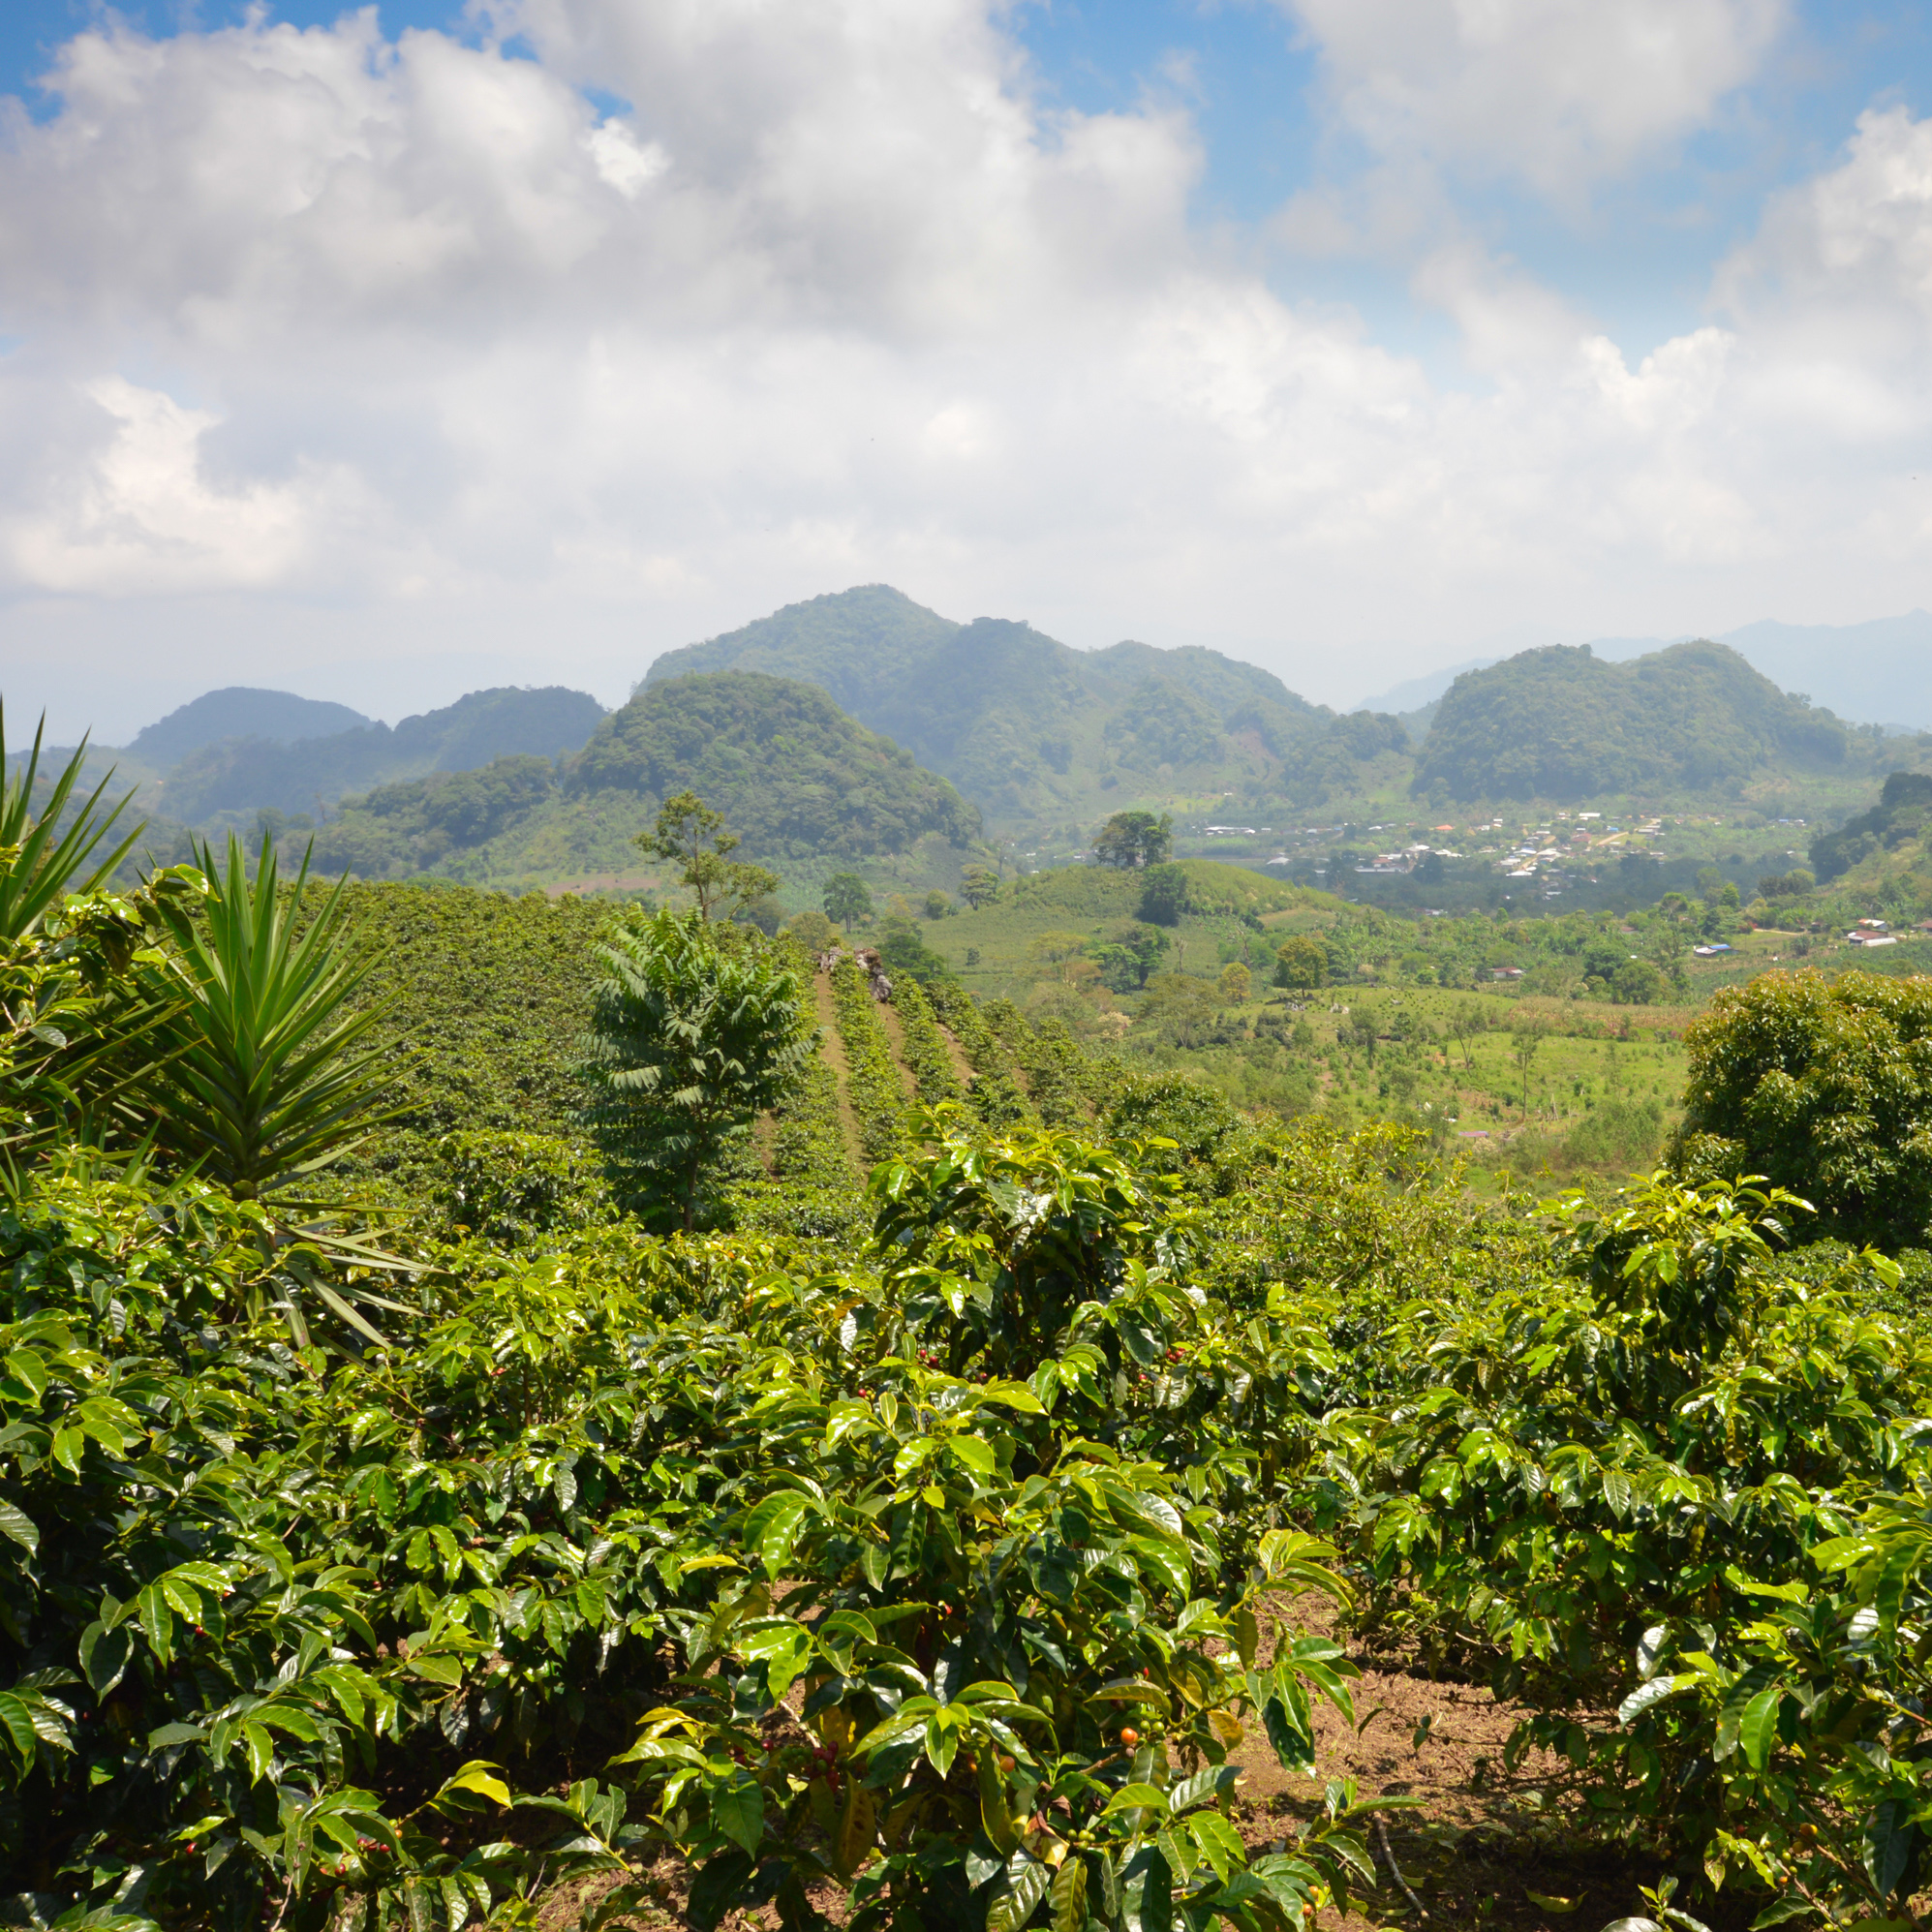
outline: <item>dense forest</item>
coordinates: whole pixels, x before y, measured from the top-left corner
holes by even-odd
[[[1585,920],[1469,921],[1411,961],[1395,917],[1235,868],[1174,858],[1161,816],[1124,813],[1089,868],[1013,880],[969,868],[966,909],[876,905],[849,869],[772,934],[755,843],[685,786],[636,835],[667,874],[659,905],[314,879],[234,841],[116,887],[138,828],[67,766],[26,762],[0,793],[0,1859],[15,1923],[121,1931],[724,1924],[1292,1932],[1342,1921],[1703,1928],[1915,1923],[1924,1878],[1932,1342],[1926,1328],[1932,979],[1800,967],[1697,984],[1685,935],[1746,916],[1717,891],[1641,935]],[[1549,1055],[1586,1053],[1604,1160],[1564,1189],[1469,1166],[1437,1103],[1492,1049],[1527,1125]],[[1213,1070],[1224,1051],[1269,1058],[1273,1085],[1239,1095]],[[971,982],[997,949],[1031,972],[1022,1000]],[[1655,1168],[1617,1171],[1618,1133],[1651,1119]],[[1493,951],[1572,963],[1532,992]],[[1669,1051],[1679,1075],[1654,1111],[1641,1083]],[[768,677],[683,682],[761,702]],[[653,755],[648,706],[611,755]]]
[[[1688,643],[1621,664],[1594,658],[1587,647],[1549,646],[1458,677],[1437,711],[1416,766],[1413,786],[1419,796],[1442,800],[1492,799],[1575,801],[1605,794],[1735,789],[1767,766],[1792,772],[1841,767],[1853,751],[1851,736],[1837,720],[1781,692],[1725,645]]]

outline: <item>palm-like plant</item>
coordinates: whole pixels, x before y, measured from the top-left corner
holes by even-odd
[[[60,905],[68,892],[89,893],[105,882],[131,850],[142,827],[138,824],[84,877],[80,875],[131,801],[131,792],[107,808],[104,797],[114,774],[111,769],[70,814],[69,808],[85,768],[86,739],[72,752],[38,812],[34,804],[45,728],[44,716],[26,761],[14,778],[0,777],[0,942],[18,941],[33,934],[50,907]],[[0,703],[0,774],[5,764],[5,712]]]
[[[335,944],[344,926],[341,880],[304,932],[297,928],[309,872],[306,858],[285,901],[272,843],[265,838],[252,885],[239,841],[230,834],[225,869],[218,872],[210,847],[199,852],[207,891],[198,907],[170,901],[160,909],[176,946],[167,972],[183,1007],[170,1025],[172,1053],[147,1083],[161,1143],[240,1199],[260,1198],[314,1172],[348,1150],[373,1124],[397,1110],[382,1105],[390,1079],[386,1053],[365,1043],[383,1009],[350,1010],[348,1002],[374,962],[347,962]]]

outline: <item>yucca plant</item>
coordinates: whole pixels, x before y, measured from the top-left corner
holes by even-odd
[[[183,1005],[170,1025],[172,1053],[147,1085],[161,1144],[239,1199],[256,1199],[286,1188],[336,1158],[395,1109],[383,1105],[392,1070],[386,1051],[366,1043],[383,1009],[351,1010],[349,1002],[374,962],[352,963],[343,955],[343,879],[303,931],[299,915],[309,882],[307,858],[285,897],[272,843],[265,838],[252,883],[239,841],[230,833],[225,866],[218,871],[211,847],[198,849],[205,889],[195,905],[171,901],[160,908],[175,949],[166,971]]]
[[[111,769],[70,815],[69,808],[85,768],[86,739],[71,754],[38,812],[34,804],[45,728],[44,716],[25,762],[13,778],[0,777],[0,942],[23,940],[37,929],[50,907],[60,905],[69,892],[88,893],[102,885],[131,850],[142,828],[138,823],[83,878],[81,874],[130,803],[132,792],[107,807],[105,793],[114,775]],[[0,772],[4,772],[6,740],[4,703],[0,703]]]

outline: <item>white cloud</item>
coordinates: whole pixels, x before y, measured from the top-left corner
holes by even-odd
[[[1336,107],[1348,125],[1380,155],[1421,157],[1487,175],[1519,175],[1546,195],[1572,199],[1602,176],[1616,174],[1705,125],[1720,100],[1753,77],[1787,19],[1786,0],[1276,0],[1321,47]]]
[[[1447,388],[1341,307],[1295,303],[1189,234],[1186,204],[1202,165],[1192,122],[1170,105],[1104,116],[1043,110],[988,8],[971,0],[521,0],[496,16],[537,51],[533,61],[418,32],[385,44],[366,13],[326,29],[253,26],[155,44],[117,31],[81,35],[62,55],[62,110],[41,125],[16,115],[0,149],[0,650],[12,685],[56,652],[97,688],[165,638],[201,679],[275,683],[353,660],[363,709],[424,703],[439,661],[458,690],[483,661],[620,695],[656,651],[847,582],[888,580],[951,613],[1023,615],[1076,643],[1209,641],[1268,661],[1314,696],[1348,697],[1404,665],[1368,643],[1727,627],[1761,614],[1837,617],[1848,580],[1875,609],[1923,600],[1922,529],[1888,478],[1924,390],[1926,128],[1901,115],[1869,119],[1841,167],[1780,203],[1727,273],[1724,320],[1632,358],[1559,296],[1458,235],[1423,256],[1417,286],[1462,328],[1477,379]],[[1588,154],[1622,155],[1674,128],[1733,71],[1710,51],[1663,106],[1631,106],[1610,85],[1564,109]],[[1769,15],[1684,0],[1708,44],[1742,47]],[[1566,170],[1562,113],[1526,133],[1534,166]],[[599,117],[579,90],[591,80],[632,105]]]

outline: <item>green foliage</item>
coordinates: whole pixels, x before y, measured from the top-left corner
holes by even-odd
[[[1831,981],[1809,971],[1758,977],[1742,987],[1722,990],[1685,1034],[1691,1063],[1677,1158],[1693,1167],[1721,1172],[1750,1172],[1803,1194],[1818,1210],[1815,1231],[1892,1247],[1923,1245],[1932,1220],[1932,1160],[1925,1144],[1932,1121],[1932,982],[1848,972]]]
[[[1172,850],[1172,816],[1136,810],[1117,813],[1110,816],[1094,841],[1093,852],[1099,863],[1123,870],[1136,869],[1165,863]]]
[[[951,975],[951,967],[945,958],[928,946],[913,921],[889,917],[881,926],[876,946],[882,962],[894,978],[908,977],[928,986]]]
[[[967,1099],[968,1108],[989,1127],[999,1129],[1034,1121],[1038,1117],[1016,1080],[1010,1052],[988,1025],[978,1004],[953,982],[937,982],[929,991],[936,1013],[959,1042],[974,1078]]]
[[[1330,966],[1329,953],[1320,940],[1307,935],[1293,935],[1274,950],[1274,985],[1294,989],[1318,989],[1327,983]]]
[[[1150,866],[1144,875],[1137,912],[1139,918],[1156,927],[1175,927],[1191,908],[1190,882],[1186,871],[1179,865],[1164,863]]]
[[[501,688],[469,693],[450,706],[403,720],[395,728],[377,722],[281,743],[272,735],[224,736],[169,760],[167,796],[170,813],[190,825],[218,813],[272,809],[299,814],[373,786],[380,790],[346,809],[353,823],[346,837],[395,864],[405,862],[418,834],[413,822],[440,809],[458,815],[487,801],[502,805],[502,774],[475,788],[459,787],[444,808],[433,803],[442,793],[434,783],[418,791],[414,782],[437,773],[471,773],[502,760],[526,775],[525,758],[547,764],[583,747],[603,717],[601,705],[586,693],[554,687],[538,690]],[[507,787],[513,794],[528,787],[530,780],[521,776]],[[529,809],[520,804],[504,809],[512,817]]]
[[[239,840],[230,835],[225,868],[218,873],[211,850],[200,854],[206,892],[192,909],[177,894],[158,903],[173,944],[172,959],[153,975],[158,993],[180,1003],[155,1036],[167,1055],[140,1083],[160,1145],[241,1200],[265,1196],[307,1178],[353,1144],[392,1102],[389,1058],[370,1039],[380,1009],[352,1010],[349,1001],[368,968],[343,957],[344,906],[340,882],[307,923],[300,919],[308,868],[301,868],[285,902],[273,849],[264,843],[254,881],[249,880]]]
[[[469,1130],[450,1135],[444,1150],[447,1176],[447,1216],[456,1229],[490,1242],[515,1247],[587,1223],[600,1216],[603,1190],[599,1174],[580,1147],[551,1136],[488,1130]]]
[[[823,888],[822,902],[825,917],[838,926],[848,926],[870,921],[874,911],[870,889],[862,875],[848,872],[841,872],[831,875]]]
[[[1317,1514],[1342,1514],[1378,1582],[1380,1612],[1483,1667],[1496,1692],[1532,1706],[1509,1748],[1512,1763],[1532,1743],[1564,1754],[1588,1781],[1593,1814],[1724,1875],[1775,1884],[1793,1867],[1849,1906],[1873,1889],[1831,1869],[1820,1829],[1845,1848],[1886,1828],[1890,1779],[1866,1777],[1851,1709],[1869,1691],[1844,1679],[1825,1693],[1852,1608],[1810,1620],[1811,1701],[1762,1696],[1776,1673],[1757,1664],[1780,1645],[1814,1567],[1829,1571],[1864,1512],[1886,1516],[1902,1482],[1923,1511],[1917,1422],[1932,1366],[1923,1338],[1865,1310],[1889,1263],[1853,1258],[1823,1287],[1781,1277],[1774,1247],[1784,1237],[1775,1194],[1659,1184],[1603,1210],[1568,1204],[1552,1256],[1558,1274],[1458,1306],[1414,1301],[1377,1336],[1374,1402],[1332,1411],[1321,1426],[1326,1454],[1309,1465]],[[1779,1761],[1782,1794],[1761,1782],[1773,1754],[1804,1744]],[[1865,1809],[1825,1825],[1826,1808],[1848,1796]],[[1608,1704],[1620,1712],[1613,1728],[1579,1718]],[[1899,1883],[1902,1864],[1876,1888],[1882,1898]]]
[[[831,981],[836,1018],[848,1074],[848,1094],[859,1124],[861,1152],[868,1167],[903,1151],[905,1096],[869,978],[850,955],[842,955],[833,967]]]
[[[483,844],[522,822],[557,796],[557,770],[549,759],[527,753],[498,758],[476,770],[439,774],[378,787],[363,798],[349,801],[315,836],[315,861],[327,871],[353,873],[364,879],[403,876],[427,871],[456,852]]]
[[[685,789],[704,793],[740,828],[750,849],[765,858],[904,851],[930,833],[961,845],[979,834],[978,814],[945,780],[920,768],[910,753],[855,722],[820,688],[754,673],[733,671],[650,684],[600,726],[572,768],[567,782],[579,794],[619,791],[662,799]]]
[[[1852,736],[1832,716],[1785,695],[1727,647],[1700,640],[1623,663],[1611,663],[1579,647],[1549,646],[1461,676],[1444,698],[1416,761],[1413,788],[1418,795],[1447,799],[1574,799],[1603,794],[1740,785],[1764,768],[1830,770],[1854,756]]]
[[[578,1117],[583,1095],[573,1073],[599,973],[598,948],[613,936],[620,914],[605,902],[520,897],[404,883],[350,884],[342,893],[343,940],[363,977],[353,1002],[376,1015],[369,1037],[385,1054],[394,1072],[396,1115],[328,1171],[338,1186],[362,1197],[406,1204],[445,1187],[447,1136],[462,1131],[529,1132],[590,1149]]]
[[[1875,852],[1893,849],[1910,840],[1921,837],[1932,804],[1932,775],[1895,771],[1885,780],[1878,806],[1848,820],[1838,831],[1819,834],[1811,842],[1809,852],[1818,880],[1830,882]],[[1790,874],[1775,883],[1790,891],[1789,880],[1801,874]],[[1774,881],[1761,881],[1761,892]]]
[[[913,1075],[918,1101],[929,1107],[961,1097],[962,1088],[930,1002],[916,979],[904,977],[894,980],[892,1002],[901,1024],[905,1066]]]
[[[997,900],[1000,890],[999,875],[984,864],[973,864],[963,868],[960,894],[975,911]]]
[[[662,913],[600,949],[606,974],[596,994],[582,1072],[592,1096],[585,1112],[622,1203],[654,1223],[678,1222],[690,1233],[728,1146],[748,1133],[754,1115],[771,1108],[797,1085],[815,1047],[815,1033],[800,1005],[798,981],[758,939],[747,937],[733,945],[700,917]]]
[[[693,791],[685,788],[663,801],[652,829],[638,834],[632,843],[646,854],[677,863],[680,882],[691,893],[700,921],[741,914],[778,890],[779,876],[766,868],[729,859],[742,843],[739,837],[724,830],[724,815],[709,808]]]
[[[1612,1097],[1598,1104],[1569,1135],[1566,1145],[1573,1160],[1607,1173],[1647,1171],[1655,1160],[1663,1136],[1663,1113],[1656,1101]]]
[[[140,828],[129,833],[103,858],[95,857],[130,800],[126,796],[109,807],[104,800],[111,772],[84,798],[77,798],[86,755],[85,743],[71,754],[43,800],[35,801],[44,726],[37,730],[29,755],[11,778],[6,776],[4,707],[0,707],[0,942],[11,944],[26,939],[69,892],[83,895],[99,889],[132,848]],[[84,877],[78,876],[91,860],[94,866]]]

